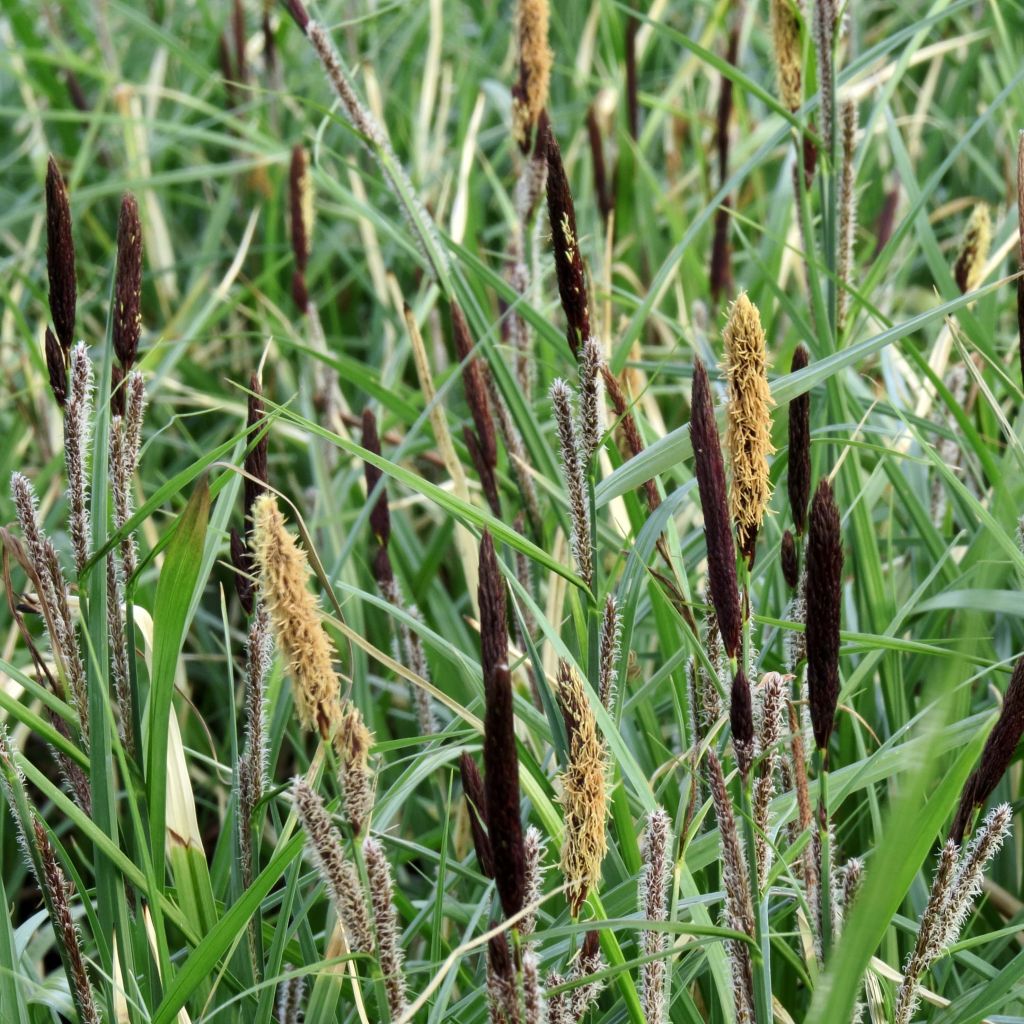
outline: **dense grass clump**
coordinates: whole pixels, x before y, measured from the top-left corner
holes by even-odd
[[[1024,160],[1020,11],[1009,5],[770,1],[760,5],[456,0],[351,5],[234,3],[12,7],[0,16],[2,363],[0,694],[0,1021],[134,1024],[356,1022],[732,1024],[1018,1020],[1024,1016],[1020,745],[1024,727]]]

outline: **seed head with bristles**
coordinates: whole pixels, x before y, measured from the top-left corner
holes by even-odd
[[[757,536],[771,495],[767,457],[772,453],[770,408],[773,404],[767,378],[765,335],[756,307],[743,292],[731,306],[729,320],[723,336],[726,353],[725,369],[729,388],[726,440],[732,472],[732,486],[730,492],[730,510],[737,528],[740,550],[751,561]]]
[[[276,1009],[279,1024],[300,1024],[302,1000],[305,992],[305,979],[300,976],[286,979],[279,985]],[[286,973],[294,969],[290,965],[285,965]]]
[[[372,927],[358,873],[353,864],[343,855],[341,835],[332,823],[322,800],[301,776],[294,781],[292,798],[296,813],[307,835],[307,847],[345,928],[351,949],[356,952],[371,954],[374,947]]]
[[[603,361],[600,344],[595,338],[589,338],[584,343],[580,360],[580,389],[579,434],[581,454],[584,465],[588,463],[600,444],[603,429],[602,418],[602,377],[601,372]]]
[[[112,337],[115,354],[126,372],[133,366],[137,355],[141,328],[142,233],[137,201],[131,193],[125,193],[122,199],[118,223],[116,273],[114,291],[114,308],[112,320]]]
[[[562,803],[565,825],[560,865],[567,883],[571,914],[577,917],[588,892],[600,881],[601,867],[607,848],[605,825],[607,796],[606,791],[606,751],[599,737],[595,718],[582,679],[566,662],[560,662],[558,673],[558,697],[568,737],[568,756],[566,769],[562,776]]]
[[[516,978],[508,938],[505,932],[500,932],[488,939],[487,954],[487,990],[491,1024],[521,1024]]]
[[[331,644],[321,623],[316,600],[307,587],[309,568],[305,554],[288,531],[274,496],[268,493],[256,499],[253,511],[253,547],[260,573],[260,588],[272,620],[278,647],[286,658],[293,681],[293,694],[300,722],[304,728],[318,731],[326,739],[336,717],[340,690],[339,681],[333,665]]]
[[[1024,732],[1024,655],[1016,663],[997,721],[988,737],[977,767],[966,782],[950,834],[958,842],[962,841],[975,809],[984,805],[999,783],[1012,761],[1018,744]]]
[[[47,261],[49,284],[49,303],[55,333],[65,353],[69,353],[75,341],[76,301],[77,290],[71,212],[67,188],[53,155],[48,160],[45,191],[46,195]]]
[[[525,863],[525,888],[524,905],[529,906],[538,904],[543,894],[544,860],[547,845],[545,837],[535,825],[529,825],[526,830],[524,837]],[[528,936],[534,932],[536,924],[536,910],[531,910],[521,919],[519,927],[521,935]]]
[[[704,517],[704,526],[707,543],[709,588],[723,645],[729,658],[734,658],[738,652],[742,625],[736,570],[735,549],[728,513],[724,464],[715,419],[709,380],[702,361],[695,362],[691,410],[690,431],[695,463],[695,469]]]
[[[973,209],[963,236],[954,269],[954,277],[962,294],[975,289],[981,281],[988,256],[991,242],[991,219],[988,205],[980,202]]]
[[[375,781],[370,761],[370,752],[375,740],[358,708],[353,702],[347,702],[337,714],[337,724],[332,741],[340,763],[340,779],[346,816],[354,833],[359,834],[368,822],[373,806]]]
[[[494,867],[494,876],[504,912],[509,918],[522,909],[525,889],[525,858],[520,811],[519,766],[516,745],[511,674],[509,670],[505,583],[500,570],[490,533],[485,532],[481,540],[479,560],[479,594],[481,650],[485,703],[484,738],[483,748],[487,822]]]
[[[770,823],[770,805],[775,792],[774,780],[779,761],[778,748],[782,735],[784,706],[786,697],[786,679],[775,671],[765,674],[760,687],[760,711],[757,734],[757,744],[760,762],[754,786],[753,808],[757,865],[757,878],[765,878],[771,863],[772,847],[767,837]]]
[[[546,149],[548,167],[547,184],[547,199],[556,273],[561,302],[567,321],[567,341],[574,356],[578,356],[580,347],[590,336],[589,306],[583,261],[579,246],[573,199],[557,142],[549,125],[545,125],[547,134]]]
[[[93,385],[93,369],[85,343],[77,343],[71,353],[70,391],[65,408],[65,461],[67,477],[67,492],[69,511],[69,527],[76,570],[79,575],[83,572],[88,561],[91,541],[90,508],[88,489],[89,473],[88,463],[91,434]]]
[[[781,100],[792,113],[798,110],[803,102],[802,68],[803,64],[800,21],[794,0],[770,0],[770,23],[779,94]]]
[[[519,0],[517,8],[518,62],[518,79],[512,90],[512,116],[514,137],[524,153],[528,151],[533,128],[547,103],[550,74],[553,57],[548,41],[549,13],[548,0]]]
[[[850,295],[849,288],[851,281],[854,240],[857,217],[857,199],[855,185],[855,146],[858,127],[857,107],[855,101],[847,99],[841,105],[840,113],[842,169],[840,179],[840,215],[837,270],[839,284],[837,296],[836,331],[840,335],[845,328]]]
[[[362,843],[377,942],[377,956],[383,976],[389,1012],[392,1020],[399,1019],[407,1008],[406,978],[403,966],[404,956],[400,942],[400,935],[395,907],[391,870],[380,841],[368,836]]]
[[[668,903],[672,864],[672,821],[663,809],[659,808],[649,814],[641,846],[643,862],[639,885],[640,915],[648,921],[663,922],[668,920]],[[663,931],[649,930],[641,933],[641,948],[643,956],[655,958],[641,966],[640,996],[646,1024],[663,1024],[666,1018],[666,998],[665,983],[667,964],[662,954],[666,951],[668,935]]]
[[[811,507],[806,568],[806,607],[814,612],[807,615],[806,627],[807,677],[811,717],[816,745],[821,750],[826,750],[832,732],[839,693],[839,642],[843,557],[839,512],[828,480],[822,480],[818,487]]]
[[[569,503],[570,541],[578,573],[588,586],[592,585],[594,568],[591,538],[589,504],[579,441],[574,423],[573,410],[573,392],[562,379],[556,379],[551,386],[550,395],[558,431],[560,452]]]
[[[606,597],[602,619],[600,639],[600,677],[599,694],[602,704],[606,710],[611,710],[615,700],[621,635],[621,616],[615,596],[609,593]]]
[[[834,0],[813,0],[813,33],[817,64],[817,74],[819,86],[819,108],[821,115],[821,136],[824,141],[826,153],[831,153],[834,136],[833,111],[835,99],[834,65],[833,61],[836,21]]]

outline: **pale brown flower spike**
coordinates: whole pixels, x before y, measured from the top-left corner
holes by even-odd
[[[524,154],[529,151],[534,127],[547,102],[551,68],[553,57],[548,41],[549,9],[547,0],[519,0],[517,7],[518,79],[512,90],[512,124],[514,137]]]

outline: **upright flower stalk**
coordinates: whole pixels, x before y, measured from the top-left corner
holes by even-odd
[[[663,809],[659,808],[649,814],[641,846],[642,864],[639,887],[640,914],[647,920],[653,922],[668,921],[669,889],[672,867],[672,821]],[[643,956],[653,958],[641,966],[640,998],[646,1024],[663,1024],[667,1014],[667,997],[666,980],[668,973],[668,965],[664,955],[667,947],[667,933],[658,929],[641,932],[641,951]]]

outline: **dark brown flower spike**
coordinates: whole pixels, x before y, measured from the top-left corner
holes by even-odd
[[[1013,759],[1017,747],[1024,732],[1024,655],[1017,660],[1005,697],[1000,714],[985,744],[977,767],[965,784],[959,807],[950,832],[951,838],[961,843],[975,809],[983,807],[999,783]]]
[[[742,775],[746,777],[750,771],[754,754],[754,729],[753,712],[750,685],[742,668],[735,672],[731,689],[730,708],[730,722],[736,759]]]
[[[486,800],[483,780],[475,761],[468,753],[464,752],[460,758],[460,771],[464,797],[467,803],[472,837],[480,869],[487,877],[494,877],[493,857],[489,838],[486,827]]]
[[[495,466],[497,458],[495,428],[488,403],[486,379],[486,366],[474,352],[474,344],[465,318],[459,306],[453,302],[451,310],[453,337],[458,358],[463,365],[462,375],[467,400],[476,430],[478,443],[482,457],[488,466]]]
[[[245,457],[244,466],[247,476],[244,482],[244,505],[247,522],[250,518],[254,503],[269,487],[268,463],[268,434],[264,429],[260,437],[265,412],[262,398],[263,390],[258,376],[253,374],[250,379],[250,393],[247,404],[247,441],[252,446]]]
[[[592,104],[588,110],[587,121],[588,139],[591,155],[595,195],[604,224],[607,225],[608,219],[614,206],[614,200],[610,189],[604,153],[603,142],[595,105]]]
[[[124,382],[125,373],[121,367],[115,364],[111,368],[110,408],[112,417],[123,417],[126,409]]]
[[[284,0],[285,7],[303,33],[307,33],[310,21],[309,14],[301,0]]]
[[[391,533],[390,514],[386,489],[381,487],[370,514],[371,529],[379,544],[384,548],[388,545]],[[381,446],[374,414],[368,406],[362,415],[362,443],[364,448],[376,455],[381,456]],[[368,497],[374,494],[383,475],[377,467],[368,462],[364,462],[365,479]]]
[[[726,196],[716,212],[710,270],[710,286],[712,297],[716,302],[722,294],[732,290],[732,273],[729,231],[731,222],[731,198]],[[716,117],[716,144],[718,165],[719,187],[723,186],[728,176],[730,141],[729,127],[733,106],[733,83],[730,77],[722,74]],[[730,65],[736,65],[739,36],[738,29],[734,27],[730,32],[725,58]]]
[[[735,658],[739,649],[742,623],[736,572],[736,555],[728,507],[725,471],[708,376],[702,360],[695,361],[691,408],[690,430],[695,462],[695,469],[703,512],[708,555],[709,588],[724,648],[730,659]]]
[[[493,858],[494,876],[504,913],[510,917],[522,909],[525,889],[525,855],[520,814],[520,796],[511,675],[509,669],[505,587],[490,534],[485,531],[480,543],[478,596],[480,609],[481,655],[485,701],[484,739],[483,744],[487,821]]]
[[[802,536],[806,526],[806,515],[810,492],[811,469],[810,454],[810,392],[805,392],[789,401],[789,430],[788,493],[794,525],[798,536]],[[790,369],[795,372],[805,369],[809,363],[809,353],[805,345],[799,344],[794,352]]]
[[[292,247],[295,260],[295,267],[292,278],[292,291],[293,299],[300,310],[306,311],[309,301],[306,280],[306,273],[310,251],[311,199],[308,162],[305,150],[301,145],[295,145],[292,151],[289,173],[289,213]]]
[[[784,579],[791,590],[795,590],[799,582],[799,560],[793,535],[790,531],[786,530],[783,535],[781,544],[780,557]]]
[[[64,409],[67,396],[67,368],[65,355],[56,337],[48,325],[45,330],[44,352],[51,389],[58,405]]]
[[[118,223],[116,272],[112,335],[114,350],[125,372],[131,368],[137,356],[141,325],[142,234],[137,201],[131,193],[125,193],[122,198]]]
[[[573,199],[563,164],[559,147],[549,123],[544,123],[541,128],[546,131],[546,152],[548,167],[547,186],[547,200],[557,281],[563,310],[567,319],[567,341],[574,356],[578,356],[581,345],[590,335],[589,308],[584,266],[579,246]]]
[[[816,491],[811,508],[806,560],[806,601],[808,611],[806,625],[807,675],[811,721],[816,744],[820,750],[826,750],[833,727],[840,686],[838,665],[843,554],[840,532],[840,516],[829,481],[822,480]]]
[[[45,190],[46,196],[47,256],[49,286],[49,302],[55,333],[65,353],[69,353],[75,339],[76,303],[77,290],[71,213],[67,188],[53,155],[48,160]]]

